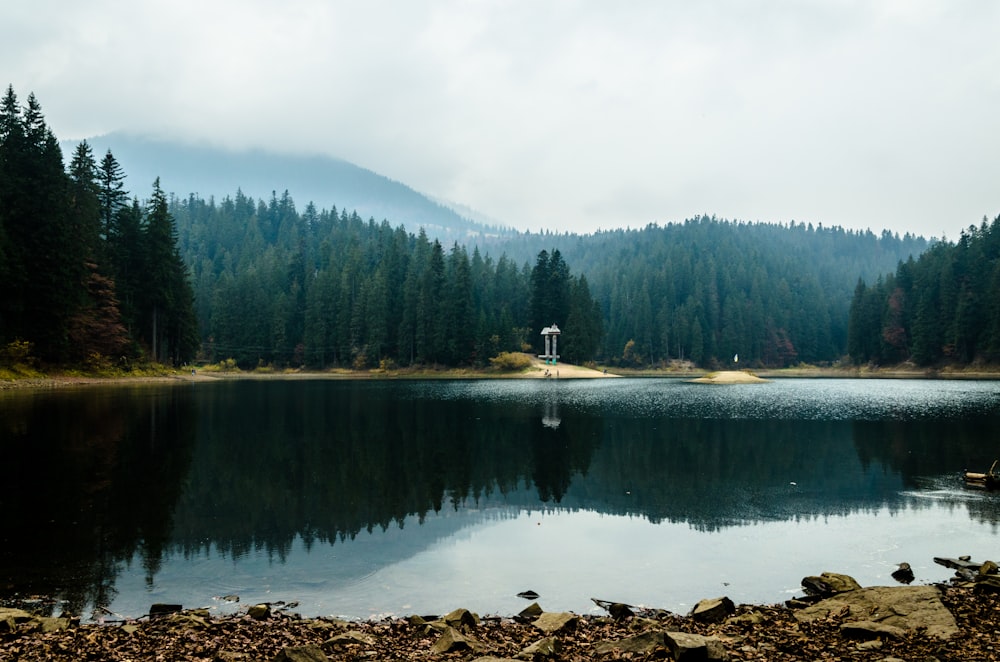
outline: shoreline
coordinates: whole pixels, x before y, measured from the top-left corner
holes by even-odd
[[[246,380],[342,380],[346,381],[439,379],[443,380],[536,379],[610,379],[627,377],[638,378],[684,379],[697,383],[725,384],[742,383],[764,383],[773,379],[913,379],[936,380],[1000,380],[1000,369],[965,368],[920,369],[908,367],[870,368],[845,368],[801,367],[774,369],[713,371],[693,369],[655,369],[591,368],[564,363],[548,367],[540,359],[534,358],[530,367],[520,371],[502,372],[489,369],[424,367],[387,370],[362,370],[334,369],[322,371],[301,370],[267,371],[225,371],[200,368],[172,371],[167,374],[102,376],[69,374],[53,374],[0,379],[0,390],[50,389],[107,385],[178,384]]]
[[[929,584],[916,586],[871,587],[835,592],[811,606],[733,604],[726,598],[706,599],[686,615],[595,600],[609,615],[582,615],[570,612],[545,612],[536,601],[516,616],[480,616],[460,608],[446,615],[397,617],[382,620],[348,621],[330,618],[303,618],[276,605],[253,605],[227,616],[212,616],[207,610],[170,607],[160,616],[96,624],[81,624],[69,618],[40,617],[0,607],[0,659],[74,660],[81,659],[261,660],[450,659],[476,661],[615,659],[650,660],[678,659],[747,660],[818,660],[991,659],[1000,641],[1000,594],[971,585]],[[938,617],[905,614],[914,619],[908,626],[888,624],[898,620],[890,605],[893,599],[906,600],[916,592],[935,603]],[[884,603],[889,612],[883,617],[868,608],[844,607],[840,600],[850,594],[885,590],[897,596]]]

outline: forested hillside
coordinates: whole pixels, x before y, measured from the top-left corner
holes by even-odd
[[[300,215],[288,194],[257,203],[238,192],[218,204],[193,196],[172,202],[171,213],[177,219],[181,249],[192,271],[206,359],[212,362],[232,358],[244,368],[262,365],[363,368],[422,364],[482,366],[501,352],[532,349],[542,325],[564,322],[577,330],[560,348],[567,361],[588,361],[596,354],[600,335],[600,315],[584,277],[574,277],[558,250],[539,252],[534,265],[516,264],[502,255],[497,259],[455,243],[446,248],[422,231],[411,233],[386,221],[364,220],[355,212],[317,209],[310,203]]]
[[[585,236],[550,236],[528,235],[500,240],[493,248],[522,259],[541,245],[557,245],[567,261],[587,277],[593,294],[601,306],[606,331],[601,357],[608,362],[635,366],[660,364],[671,359],[687,359],[704,366],[728,365],[737,353],[743,366],[784,366],[800,362],[817,363],[836,361],[846,355],[848,313],[853,289],[859,277],[873,279],[927,248],[926,240],[909,235],[902,237],[883,231],[881,235],[808,225],[731,222],[704,216],[683,222],[632,230],[613,230]]]
[[[98,164],[88,143],[77,144],[68,167],[33,95],[22,108],[10,87],[0,108],[0,358],[8,363],[32,354],[52,364],[127,365],[135,359],[166,362],[235,360],[241,367],[379,367],[423,365],[485,365],[503,351],[541,351],[540,329],[555,323],[563,330],[559,348],[564,360],[636,367],[659,366],[676,359],[707,367],[731,364],[735,355],[748,367],[834,362],[846,356],[852,292],[856,308],[881,312],[852,317],[851,350],[860,361],[911,357],[923,363],[950,356],[966,362],[997,351],[991,332],[972,330],[997,321],[986,290],[997,285],[995,264],[997,230],[985,227],[964,237],[958,246],[938,244],[917,260],[928,244],[921,238],[792,224],[744,223],[701,217],[677,223],[586,235],[467,231],[470,241],[443,244],[426,230],[309,203],[300,211],[289,194],[257,200],[239,191],[222,198],[166,195],[157,178],[145,203],[127,192],[124,171],[110,150]],[[886,336],[885,310],[897,311],[933,331],[903,331],[914,345],[899,345],[895,325]],[[869,327],[893,341],[861,341]],[[876,280],[902,263],[896,279]],[[896,290],[907,294],[906,306],[900,306]]]
[[[938,243],[918,258],[901,262],[895,272],[870,282],[859,278],[851,305],[849,350],[852,358],[857,363],[892,364],[909,361],[922,366],[931,366],[942,362],[963,364],[978,363],[1000,364],[1000,215],[990,223],[985,217],[980,227],[970,226],[956,244]]]
[[[195,196],[172,201],[171,214],[177,219],[182,252],[193,271],[199,319],[209,361],[233,357],[243,366],[259,364],[360,367],[425,363],[482,365],[499,351],[540,350],[539,330],[554,322],[562,328],[561,353],[572,363],[597,359],[613,364],[641,367],[682,359],[706,366],[726,364],[738,353],[744,366],[776,366],[837,361],[846,354],[848,313],[853,287],[860,275],[874,277],[926,248],[924,239],[794,225],[730,222],[704,217],[677,224],[583,235],[520,234],[480,241],[483,245],[443,247],[423,234],[340,210],[319,210],[309,204],[300,215],[289,195],[255,202],[238,192],[217,204]],[[556,285],[539,283],[538,271],[560,273]],[[552,292],[556,292],[558,303],[538,303]],[[550,257],[559,261],[553,271],[546,262]],[[460,328],[460,336],[444,338]]]

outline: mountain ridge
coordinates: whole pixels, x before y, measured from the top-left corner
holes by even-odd
[[[284,153],[258,148],[235,150],[209,145],[162,140],[124,132],[112,133],[86,138],[98,161],[110,149],[126,175],[126,187],[135,197],[145,198],[157,177],[164,191],[182,199],[191,195],[222,200],[238,191],[255,200],[268,200],[287,191],[300,212],[311,202],[319,209],[355,210],[359,216],[406,226],[413,232],[422,227],[432,236],[453,239],[498,231],[498,226],[482,222],[485,216],[463,205],[441,201],[419,192],[405,184],[343,159],[325,155]],[[82,140],[60,142],[66,158]]]

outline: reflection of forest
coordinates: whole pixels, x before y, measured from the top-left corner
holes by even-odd
[[[82,391],[6,398],[0,416],[4,461],[0,466],[0,506],[5,514],[5,544],[0,552],[0,593],[63,593],[72,605],[109,603],[118,567],[139,552],[151,578],[167,550],[194,553],[211,548],[236,558],[252,549],[264,549],[281,559],[300,536],[307,545],[351,539],[361,532],[400,526],[411,517],[420,521],[430,513],[490,506],[488,517],[498,516],[494,507],[583,509],[686,523],[703,530],[768,520],[823,516],[907,505],[903,492],[921,479],[992,461],[981,440],[996,437],[996,419],[867,422],[638,417],[619,413],[614,404],[586,409],[559,402],[557,389],[518,399],[438,398],[434,383],[247,381],[206,385]],[[1000,523],[992,498],[968,502],[974,518]],[[420,536],[393,536],[403,546]]]
[[[334,541],[368,530],[402,524],[405,518],[473,502],[487,495],[502,494],[533,484],[542,501],[560,501],[575,474],[586,470],[598,438],[586,430],[597,430],[599,423],[582,418],[556,428],[543,426],[534,403],[513,406],[424,399],[375,383],[348,385],[315,382],[302,384],[242,383],[220,385],[202,404],[197,447],[186,490],[177,508],[174,542],[190,551],[210,542],[220,549],[238,555],[252,546],[265,546],[281,556],[298,533],[307,540]]]
[[[79,614],[85,604],[105,605],[111,602],[119,565],[140,551],[149,577],[156,573],[169,534],[170,519],[189,462],[194,414],[191,397],[184,388],[93,389],[41,394],[14,393],[4,396],[0,410],[0,510],[3,514],[3,543],[0,547],[0,595],[61,596],[69,612]]]

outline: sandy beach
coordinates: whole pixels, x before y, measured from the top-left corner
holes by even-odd
[[[702,377],[690,380],[692,383],[715,384],[739,384],[766,383],[770,381],[759,377],[749,372],[743,371],[722,371],[718,372],[709,373]]]

